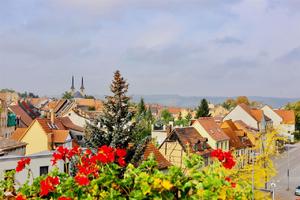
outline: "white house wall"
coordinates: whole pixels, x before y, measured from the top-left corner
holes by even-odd
[[[63,162],[60,161],[54,166],[51,165],[52,154],[47,154],[49,155],[29,156],[31,158],[31,162],[29,166],[32,171],[34,179],[35,178],[40,176],[40,167],[45,166],[49,166],[48,170],[49,172],[56,166],[58,167],[60,171],[64,171],[64,167]],[[17,162],[24,157],[18,156],[10,156],[6,157],[1,157],[0,160],[0,179],[2,180],[6,171],[9,170],[15,169],[17,165]],[[27,170],[24,169],[24,170],[20,172],[15,175],[16,182],[20,184],[24,184],[27,178]],[[29,180],[32,181],[32,179]]]
[[[86,123],[87,122],[91,122],[85,118],[81,116],[80,116],[72,110],[66,114],[65,117],[69,117],[70,120],[76,125],[81,127],[85,127]]]
[[[257,121],[242,108],[240,106],[236,106],[224,119],[224,121],[226,120],[230,120],[230,119],[234,121],[239,120],[241,120],[249,126],[259,129]]]
[[[282,122],[282,118],[268,106],[264,106],[262,109],[265,115],[271,119],[273,123],[274,128],[275,128],[279,127]]]

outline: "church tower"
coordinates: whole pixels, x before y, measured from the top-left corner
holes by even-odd
[[[80,92],[83,97],[85,96],[85,92],[84,83],[83,77],[82,76],[81,83]]]
[[[73,96],[75,92],[74,80],[74,76],[72,76],[72,80],[71,91],[70,91],[72,94]]]

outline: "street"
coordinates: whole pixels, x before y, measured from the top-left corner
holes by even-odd
[[[275,199],[282,200],[291,200],[300,199],[300,197],[297,197],[293,194],[295,193],[295,189],[299,184],[300,186],[300,143],[298,143],[293,145],[289,145],[289,160],[288,157],[288,152],[285,152],[278,157],[274,162],[275,166],[278,172],[277,176],[272,180],[276,183],[275,195]],[[290,174],[289,183],[289,190],[287,190],[288,186],[288,179],[287,175],[288,163],[288,159],[289,161]]]

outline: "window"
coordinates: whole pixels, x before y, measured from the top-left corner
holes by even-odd
[[[40,169],[40,176],[48,174],[49,168],[49,166],[41,166]]]

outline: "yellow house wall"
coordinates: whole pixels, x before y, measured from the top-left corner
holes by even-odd
[[[46,134],[39,123],[36,121],[35,121],[26,133],[24,137],[20,140],[23,142],[27,143],[26,150],[26,155],[48,150],[48,138]]]
[[[166,142],[161,146],[160,151],[164,157],[174,165],[180,167],[184,166],[183,165],[183,158],[186,154],[183,149],[181,145],[180,145],[178,141],[174,142]]]

